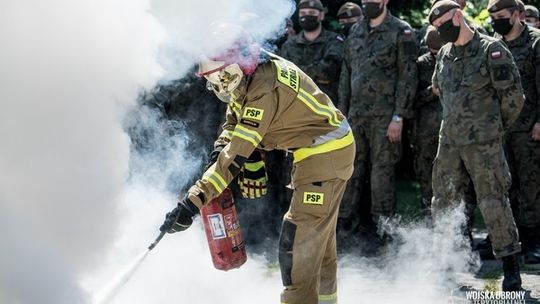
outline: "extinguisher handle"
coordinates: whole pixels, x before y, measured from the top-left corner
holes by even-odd
[[[151,250],[159,243],[166,233],[165,231],[164,231],[159,234],[159,235],[155,240],[148,248],[149,252]]]

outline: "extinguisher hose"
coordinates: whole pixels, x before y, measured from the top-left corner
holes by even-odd
[[[166,233],[165,231],[164,231],[159,234],[159,235],[155,240],[148,248],[149,252],[151,250],[159,243]]]

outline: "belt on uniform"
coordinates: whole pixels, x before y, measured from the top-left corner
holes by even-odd
[[[293,163],[299,162],[309,157],[314,155],[326,153],[344,148],[354,143],[354,137],[350,128],[346,135],[340,138],[334,139],[319,145],[311,147],[300,148],[294,151],[293,154],[294,158]]]

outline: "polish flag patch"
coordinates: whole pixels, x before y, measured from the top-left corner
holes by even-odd
[[[406,36],[411,36],[412,35],[412,31],[410,29],[406,29],[405,28],[404,33]]]
[[[502,57],[502,55],[501,51],[496,51],[491,53],[491,58],[494,59],[498,59]]]

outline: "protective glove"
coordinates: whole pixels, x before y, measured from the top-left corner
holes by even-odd
[[[173,233],[186,230],[190,227],[193,222],[193,217],[197,212],[197,208],[186,196],[174,209],[166,214],[164,223],[161,225],[160,230],[162,232]]]
[[[239,186],[243,197],[252,199],[261,197],[267,194],[267,185],[268,179],[265,168],[265,164],[261,154],[257,149],[252,154],[246,161],[243,167],[240,172],[238,180]]]

